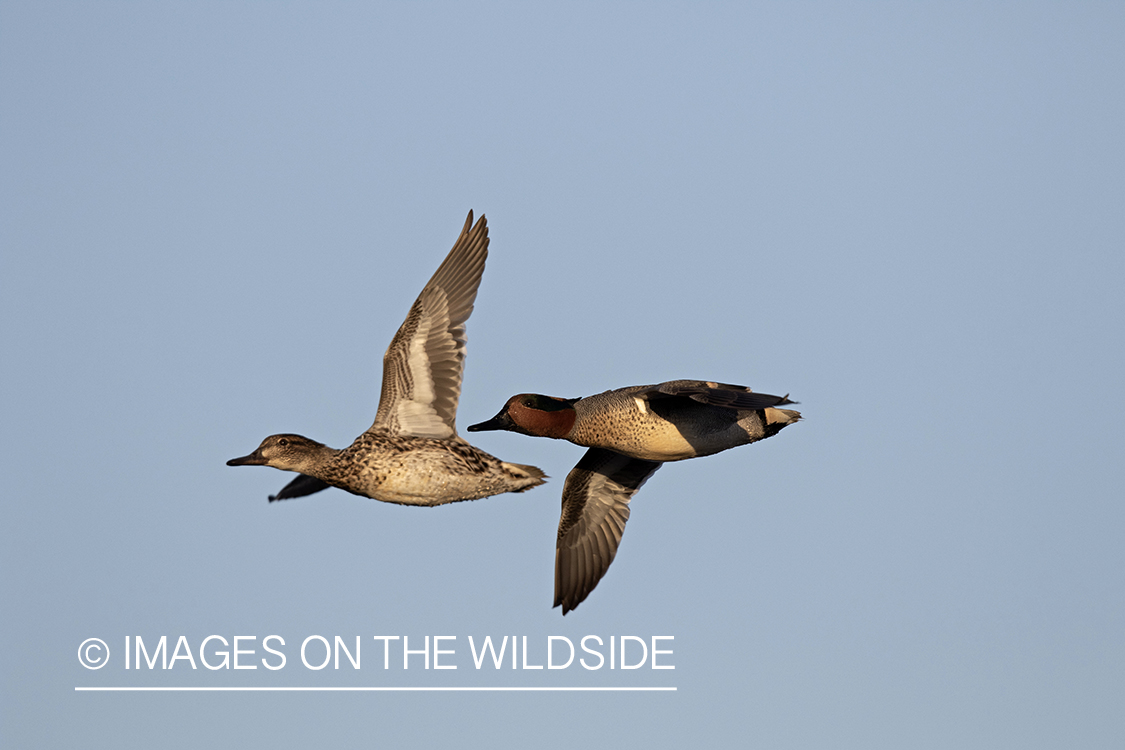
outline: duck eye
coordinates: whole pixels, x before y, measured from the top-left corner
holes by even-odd
[[[523,401],[524,406],[538,411],[549,412],[564,410],[571,407],[571,403],[565,400],[536,394],[533,394],[526,397]]]
[[[288,446],[289,444],[289,440],[285,438],[282,438],[278,440],[278,445],[282,447]]]

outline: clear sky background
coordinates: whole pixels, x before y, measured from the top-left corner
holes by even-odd
[[[1117,3],[494,3],[3,3],[0,7],[0,305],[3,492],[0,729],[5,747],[303,746],[925,748],[1119,748],[1125,745],[1125,521],[1121,428],[1125,414],[1125,7]],[[469,208],[489,217],[492,250],[472,320],[459,427],[489,418],[516,391],[572,396],[677,378],[717,379],[794,397],[807,419],[766,442],[664,467],[638,494],[618,558],[589,600],[565,618],[550,607],[561,482],[583,449],[507,433],[472,434],[473,443],[507,460],[541,466],[553,480],[533,491],[433,509],[392,506],[334,491],[268,505],[290,476],[270,469],[225,467],[272,432],[298,432],[341,448],[369,426],[377,406],[382,354],[415,297],[451,246]],[[530,664],[541,664],[548,636],[671,636],[673,670],[474,669],[467,636],[528,636]],[[281,634],[287,644],[284,670],[123,669],[125,636],[186,638],[193,651],[210,635],[257,635]],[[75,686],[676,686],[676,693],[75,693]],[[453,671],[383,665],[377,635],[454,636]],[[298,644],[310,634],[362,639],[362,669],[304,669]],[[75,659],[79,643],[93,636],[110,645],[110,665],[90,672]]]

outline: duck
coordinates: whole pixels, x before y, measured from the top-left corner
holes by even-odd
[[[270,435],[251,454],[226,461],[228,466],[267,466],[299,474],[268,501],[307,496],[333,486],[356,495],[390,503],[419,506],[434,506],[511,492],[522,492],[544,483],[547,475],[535,466],[505,462],[469,444],[457,434],[456,421],[467,343],[465,324],[472,311],[486,261],[489,242],[487,222],[483,214],[474,226],[471,210],[463,228],[447,256],[418,296],[384,354],[380,400],[373,424],[347,448],[336,449],[306,437],[289,433]]]
[[[787,397],[756,393],[747,387],[700,380],[675,380],[657,384],[620,388],[583,398],[562,398],[526,393],[510,397],[495,418],[467,427],[468,432],[503,430],[526,435],[565,440],[589,449],[565,479],[556,545],[554,607],[561,607],[564,616],[585,600],[606,573],[615,556],[630,513],[629,502],[639,489],[665,463],[710,455],[771,437],[802,418],[799,412],[778,407],[797,403]]]

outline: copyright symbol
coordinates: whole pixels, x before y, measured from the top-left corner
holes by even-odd
[[[89,638],[81,643],[78,650],[78,657],[81,664],[88,669],[99,669],[104,666],[108,662],[109,654],[109,649],[105,642],[97,638]]]

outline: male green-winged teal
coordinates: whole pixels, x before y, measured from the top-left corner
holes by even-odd
[[[474,225],[471,210],[457,242],[419,295],[385,353],[380,401],[373,425],[347,448],[338,450],[296,434],[280,434],[267,437],[252,454],[226,462],[229,466],[264,465],[300,473],[269,501],[303,496],[334,486],[355,494],[393,503],[430,506],[512,492],[520,492],[543,483],[546,475],[537,467],[504,462],[476,448],[457,435],[455,423],[466,349],[465,323],[471,313],[487,257],[488,235],[485,216]]]
[[[755,393],[743,386],[692,380],[677,380],[654,385],[626,387],[584,398],[565,399],[534,394],[513,395],[493,419],[468,427],[468,431],[506,430],[534,436],[562,439],[590,448],[567,477],[563,489],[561,518],[556,539],[555,606],[562,606],[564,615],[578,606],[595,587],[612,562],[629,516],[629,500],[663,463],[703,456],[770,437],[801,418],[799,412],[775,407],[795,403],[784,397]]]

